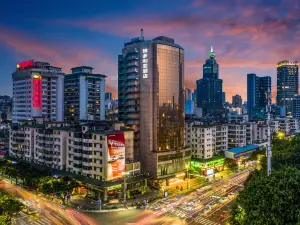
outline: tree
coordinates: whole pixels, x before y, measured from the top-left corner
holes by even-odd
[[[224,167],[226,167],[230,169],[233,169],[237,167],[238,166],[236,160],[232,159],[226,158],[224,163]]]
[[[57,178],[52,178],[48,180],[45,180],[44,183],[42,183],[40,190],[43,193],[47,195],[54,194],[56,194],[57,197],[62,200],[62,203],[65,204],[67,195],[72,193],[75,188],[79,187],[79,183],[76,181],[68,177],[62,177],[62,178],[55,179]]]
[[[232,225],[246,225],[250,224],[254,225],[262,224],[267,225],[296,224],[300,225],[300,167],[299,163],[300,159],[300,137],[296,136],[289,140],[277,139],[272,141],[272,150],[273,154],[272,159],[272,171],[271,176],[267,177],[266,167],[267,161],[265,155],[260,161],[262,169],[259,171],[257,170],[251,173],[245,184],[245,188],[237,198],[229,217],[229,223]]]

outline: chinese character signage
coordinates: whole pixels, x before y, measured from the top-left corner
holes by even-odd
[[[33,67],[33,60],[28,60],[30,61],[25,61],[18,64],[17,65],[18,70],[19,69],[30,68],[28,67]]]
[[[142,60],[143,60],[142,63],[143,69],[142,67],[143,73],[143,78],[148,78],[148,49],[143,49]]]
[[[125,140],[123,132],[118,134],[112,134],[107,136],[107,145],[108,149],[107,156],[107,175],[106,180],[113,180],[118,179],[123,177],[123,173],[125,172]]]
[[[42,81],[41,76],[37,75],[35,75],[33,76],[32,85],[32,106],[35,108],[41,108],[42,104]]]

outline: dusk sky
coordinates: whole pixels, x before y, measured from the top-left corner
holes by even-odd
[[[0,11],[0,71],[1,75],[0,90],[0,95],[12,95],[12,84],[11,73],[15,70],[17,62],[32,59],[48,62],[55,66],[62,67],[65,73],[69,73],[71,67],[85,65],[94,67],[97,73],[107,74],[107,91],[112,91],[117,98],[117,55],[121,53],[122,45],[133,37],[140,35],[140,28],[144,29],[145,39],[151,39],[158,36],[167,36],[172,38],[185,49],[185,86],[194,90],[196,80],[202,78],[202,65],[209,55],[211,44],[216,54],[216,59],[220,66],[220,77],[223,81],[223,89],[226,93],[227,101],[231,101],[231,96],[237,94],[242,95],[243,101],[246,100],[246,73],[255,73],[259,76],[272,76],[273,94],[276,90],[276,63],[282,60],[300,61],[300,0],[253,0],[249,1],[239,0],[230,1],[220,0],[150,0],[146,1],[136,0],[126,0],[105,1],[99,0],[89,1],[69,0],[17,1],[11,0],[1,4]]]

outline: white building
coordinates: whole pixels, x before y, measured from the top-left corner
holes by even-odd
[[[105,120],[105,90],[106,76],[102,74],[93,74],[93,67],[83,66],[72,68],[72,74],[65,75],[64,87],[65,115],[65,120],[68,121],[91,120],[96,121]]]
[[[202,159],[207,159],[211,158],[215,155],[222,155],[224,151],[228,149],[227,132],[227,125],[204,125],[200,123],[194,122],[186,123],[185,128],[185,142],[187,146],[192,148],[192,157]]]
[[[64,73],[62,73],[61,68],[55,67],[46,62],[40,62],[31,60],[17,64],[17,70],[12,74],[13,84],[13,100],[12,121],[15,123],[21,120],[26,120],[31,119],[34,117],[43,117],[50,121],[63,121],[63,111],[64,97],[63,93],[64,83]]]
[[[244,123],[240,124],[228,124],[228,146],[229,150],[231,148],[242,147],[246,146],[246,124]]]

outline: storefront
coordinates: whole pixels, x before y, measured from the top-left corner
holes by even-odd
[[[225,158],[220,156],[214,156],[213,158],[205,160],[197,159],[192,159],[191,162],[191,170],[195,172],[196,173],[200,173],[205,176],[213,175],[214,174],[219,171],[222,171],[224,168],[224,164]]]
[[[225,152],[225,157],[227,158],[236,160],[238,163],[243,160],[248,158],[251,154],[253,152],[259,151],[260,147],[261,146],[250,144],[252,145],[249,145],[242,147],[230,149],[226,151]]]

